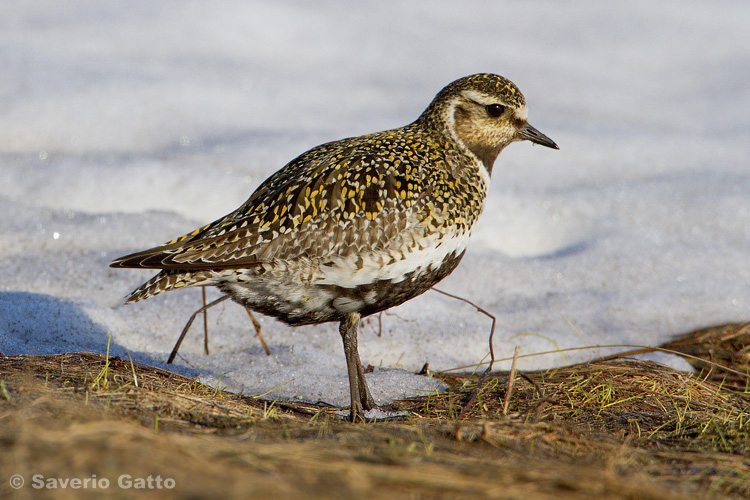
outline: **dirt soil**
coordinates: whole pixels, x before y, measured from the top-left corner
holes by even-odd
[[[156,498],[225,499],[243,498],[378,499],[653,499],[750,498],[750,324],[734,324],[692,332],[662,347],[683,353],[698,371],[691,375],[648,362],[612,359],[515,376],[505,412],[509,374],[432,374],[450,385],[450,391],[395,403],[390,409],[403,412],[401,418],[352,424],[337,415],[334,408],[237,396],[160,369],[94,353],[0,357],[0,499]]]

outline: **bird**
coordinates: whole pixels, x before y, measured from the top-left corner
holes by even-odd
[[[479,73],[455,80],[441,89],[416,121],[399,128],[325,143],[303,153],[265,180],[240,207],[222,218],[159,246],[115,259],[110,267],[156,269],[161,271],[127,296],[126,303],[138,302],[166,291],[192,286],[213,286],[242,305],[293,326],[338,322],[345,354],[350,390],[350,420],[361,421],[376,404],[368,387],[357,344],[357,330],[360,319],[401,304],[420,295],[454,271],[464,255],[469,236],[486,202],[493,166],[500,152],[512,142],[526,141],[559,150],[554,141],[529,124],[526,100],[516,84],[497,74]]]

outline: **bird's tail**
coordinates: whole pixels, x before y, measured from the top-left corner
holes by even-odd
[[[204,271],[188,272],[176,270],[164,270],[150,279],[135,290],[126,298],[126,303],[132,303],[147,299],[165,291],[201,284],[202,285],[209,285],[214,284],[214,273],[209,271]]]

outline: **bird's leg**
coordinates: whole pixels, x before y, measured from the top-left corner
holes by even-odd
[[[376,403],[372,397],[365,379],[364,370],[358,352],[355,351],[356,357],[359,392],[361,404],[364,410],[370,410],[377,407]]]
[[[374,408],[375,404],[365,380],[364,372],[358,352],[357,341],[357,327],[361,316],[356,312],[348,313],[340,324],[340,331],[343,341],[350,386],[351,404],[351,421],[364,420],[364,410],[368,410]]]
[[[347,366],[350,389],[350,417],[352,422],[364,419],[364,414],[360,398],[359,369],[360,365],[357,346],[357,327],[360,317],[359,313],[353,312],[346,315],[340,324],[340,332],[342,337]]]

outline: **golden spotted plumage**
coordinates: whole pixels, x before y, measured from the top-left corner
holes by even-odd
[[[513,82],[493,74],[477,74],[454,81],[443,89],[415,122],[400,128],[323,144],[300,155],[262,183],[245,203],[227,216],[163,245],[120,258],[112,263],[112,267],[137,267],[163,270],[129,295],[129,303],[145,299],[164,291],[194,285],[215,285],[239,303],[293,325],[340,321],[350,375],[353,415],[372,405],[356,351],[356,324],[360,317],[392,307],[424,292],[455,269],[463,254],[470,232],[483,208],[493,163],[504,146],[522,139],[556,148],[554,142],[526,123],[526,101]]]

